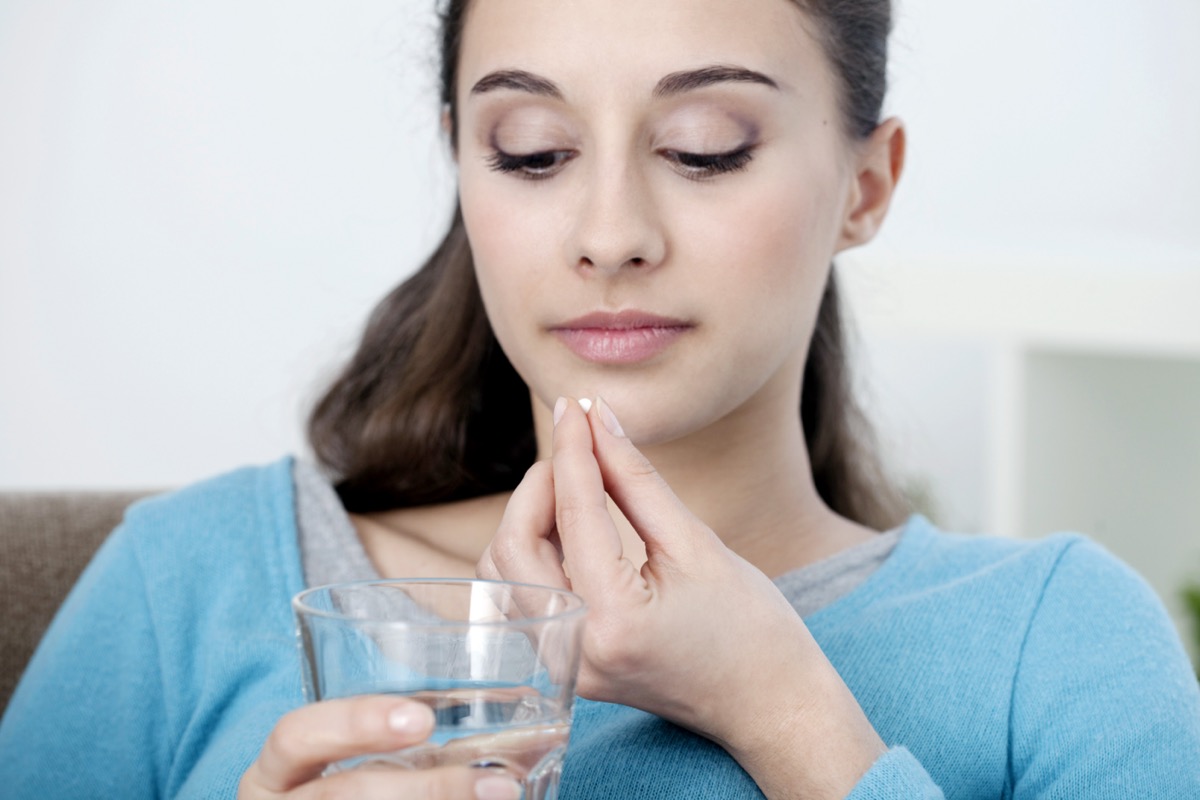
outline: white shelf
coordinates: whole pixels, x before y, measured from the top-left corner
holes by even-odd
[[[1101,542],[1143,575],[1159,593],[1190,643],[1191,634],[1177,594],[1185,580],[1200,578],[1200,304],[1200,257],[1193,268],[1150,263],[1121,269],[1108,264],[886,263],[878,259],[843,259],[839,277],[871,371],[883,376],[875,385],[883,435],[904,478],[930,488],[945,525],[1013,536],[1038,536],[1064,529],[1081,531]],[[970,406],[962,413],[947,413],[950,404]],[[967,370],[965,352],[980,364]]]
[[[1191,268],[1172,265],[1041,264],[902,262],[852,256],[844,258],[838,274],[851,301],[856,322],[866,332],[899,332],[982,338],[1020,346],[1200,358],[1200,256]]]

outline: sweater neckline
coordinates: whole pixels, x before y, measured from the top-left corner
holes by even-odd
[[[852,615],[875,601],[894,582],[896,575],[903,575],[914,561],[918,560],[932,542],[932,524],[921,514],[912,514],[902,526],[897,544],[880,566],[857,587],[805,618],[807,624],[823,623],[826,618],[842,615]]]
[[[915,514],[898,528],[880,535],[894,535],[895,541],[878,546],[871,542],[834,554],[826,559],[791,570],[775,578],[774,582],[784,593],[806,620],[818,620],[828,613],[841,613],[866,603],[887,583],[900,562],[909,560],[929,522]],[[300,553],[305,585],[312,586],[335,582],[375,579],[381,577],[370,560],[328,477],[313,463],[296,458],[292,463],[296,517],[297,544]],[[846,569],[868,571],[863,577],[852,579],[849,587],[811,610],[804,608],[806,590],[815,588],[819,600],[823,582],[834,584]]]

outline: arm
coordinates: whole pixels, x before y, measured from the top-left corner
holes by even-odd
[[[0,724],[0,796],[46,800],[90,798],[145,800],[166,796],[180,740],[169,722],[171,714],[164,689],[172,678],[160,661],[161,638],[155,632],[153,605],[147,600],[145,575],[131,529],[123,525],[105,543],[70,594],[44,638]],[[239,798],[326,797],[485,797],[500,800],[518,797],[519,787],[509,778],[463,767],[401,772],[359,770],[321,779],[326,764],[342,758],[403,747],[426,739],[434,721],[427,708],[406,700],[387,697],[359,697],[304,706],[283,716],[239,784]],[[199,788],[206,797],[227,796],[215,784]]]
[[[0,786],[13,797],[66,798],[103,797],[156,798],[170,762],[157,642],[151,612],[146,599],[143,572],[127,529],[120,528],[106,541],[67,598],[29,664],[0,725]]]
[[[1014,687],[1011,724],[1013,797],[1084,796],[1091,798],[1200,798],[1200,691],[1177,635],[1160,601],[1142,579],[1098,546],[1081,539],[1066,547],[1048,581],[1028,633]]]

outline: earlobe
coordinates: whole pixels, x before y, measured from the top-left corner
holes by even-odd
[[[886,215],[903,169],[906,151],[906,132],[902,121],[897,118],[890,118],[879,125],[867,140],[860,145],[855,182],[836,251],[841,251],[870,241],[879,229]]]

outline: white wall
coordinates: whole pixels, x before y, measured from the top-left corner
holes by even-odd
[[[166,486],[301,447],[302,406],[353,338],[372,303],[413,266],[434,240],[453,197],[449,170],[437,132],[436,80],[429,49],[434,21],[430,2],[157,3],[122,0],[91,4],[46,0],[3,0],[0,9],[0,386],[0,486]]]
[[[0,487],[167,486],[302,447],[303,405],[352,341],[373,301],[412,267],[438,234],[450,199],[449,171],[435,128],[432,0],[279,3],[0,0]],[[1200,270],[1200,102],[1200,5],[1193,0],[1013,0],[1007,3],[900,0],[890,108],[905,118],[912,132],[909,168],[885,236],[860,255],[866,263],[950,261],[963,267],[1051,258],[1083,268]],[[877,401],[889,417],[886,433],[905,468],[949,487],[941,501],[956,520],[978,521],[986,477],[960,465],[978,463],[981,375],[970,373],[971,343],[896,336],[867,342]]]
[[[1200,4],[1192,0],[1010,0],[1000,3],[947,0],[898,0],[899,27],[893,40],[893,90],[890,107],[908,121],[912,137],[910,167],[882,245],[907,254],[967,256],[982,254],[1053,255],[1074,261],[1153,256],[1200,271],[1200,198],[1192,187],[1200,177],[1200,53]]]

